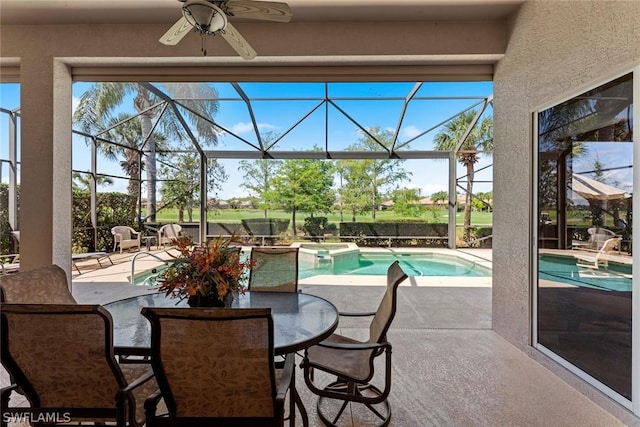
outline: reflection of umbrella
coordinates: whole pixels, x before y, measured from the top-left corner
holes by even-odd
[[[588,200],[619,200],[628,197],[624,190],[616,188],[579,174],[574,173],[572,176],[572,182],[571,187],[573,192]]]

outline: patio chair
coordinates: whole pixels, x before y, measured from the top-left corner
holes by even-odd
[[[123,249],[138,248],[138,250],[141,246],[141,234],[137,232],[132,228],[128,226],[116,226],[111,229],[111,231],[114,237],[114,245],[113,249],[114,253],[117,247],[119,246],[121,254]]]
[[[607,240],[616,237],[620,237],[612,231],[605,228],[599,227],[592,227],[587,230],[589,237],[589,241],[591,244],[590,249],[597,251],[601,250],[604,244]]]
[[[298,292],[298,256],[299,248],[285,247],[252,247],[250,257],[255,263],[250,272],[248,286],[248,291]]]
[[[387,270],[387,288],[379,307],[375,313],[341,313],[342,316],[373,316],[369,330],[369,340],[361,341],[335,333],[326,340],[306,350],[302,363],[305,381],[310,390],[319,396],[317,404],[317,411],[320,418],[326,425],[335,426],[349,403],[357,404],[373,413],[375,418],[380,420],[380,426],[387,426],[391,417],[391,408],[388,400],[391,384],[391,345],[385,337],[396,312],[397,288],[407,277],[399,265],[397,260]],[[381,367],[374,359],[384,354],[385,358],[383,385],[382,390],[372,384],[372,379],[381,380],[381,375],[375,375],[375,366]],[[329,380],[322,380],[315,378],[317,370],[335,377],[334,381],[326,384]],[[356,416],[358,408],[353,406],[348,413]]]
[[[8,274],[11,273],[18,272],[20,267],[19,258],[19,254],[7,254],[5,255],[0,255],[0,275]]]
[[[622,238],[618,237],[614,237],[605,241],[599,251],[595,255],[579,254],[573,254],[577,261],[576,263],[577,267],[592,268],[598,269],[601,265],[604,268],[608,268],[608,263],[609,259],[608,255],[619,249]]]
[[[3,304],[0,320],[2,333],[0,353],[3,365],[16,383],[2,390],[2,420],[3,424],[14,416],[29,414],[29,418],[37,420],[46,415],[46,425],[67,425],[72,421],[115,422],[117,426],[141,426],[144,422],[143,405],[136,405],[146,393],[144,386],[152,385],[153,371],[141,365],[123,366],[116,364],[112,341],[112,318],[105,309],[97,305],[55,304]],[[29,403],[27,407],[8,406],[10,393],[20,388]],[[144,372],[131,381],[126,381],[132,372]]]
[[[20,265],[20,256],[18,252],[14,254],[8,254],[0,255],[0,275],[11,273],[19,271]],[[19,238],[20,236],[19,231],[11,231],[12,236],[16,242],[16,249],[19,245]]]
[[[15,274],[0,276],[0,301],[8,303],[37,304],[75,304],[76,302],[70,291],[66,273],[62,268],[56,265],[51,265],[34,269],[19,272]]]
[[[233,426],[283,426],[285,397],[291,383],[294,366],[294,356],[288,356],[285,368],[281,371],[276,371],[274,365],[274,336],[271,309],[179,308],[160,308],[144,307],[141,313],[151,321],[151,361],[160,389],[145,401],[147,426],[197,426],[210,425]],[[156,406],[162,396],[169,413],[158,415]]]
[[[175,224],[166,224],[159,228],[157,233],[158,235],[157,240],[158,248],[162,247],[166,244],[173,245],[173,240],[178,238],[182,229],[181,225]]]

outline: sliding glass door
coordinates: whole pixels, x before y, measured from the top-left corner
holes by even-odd
[[[537,113],[537,291],[536,308],[537,322],[535,330],[537,345],[629,407],[632,400],[632,364],[633,214],[634,168],[633,118],[634,74],[629,73]]]

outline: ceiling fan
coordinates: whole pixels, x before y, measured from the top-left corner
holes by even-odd
[[[249,0],[177,0],[184,3],[182,10],[183,16],[158,40],[164,45],[176,45],[189,31],[193,30],[204,36],[220,34],[241,57],[248,60],[257,56],[255,51],[236,29],[232,26],[227,17],[234,16],[251,19],[281,22],[290,22],[292,15],[289,7],[286,3],[280,2]]]

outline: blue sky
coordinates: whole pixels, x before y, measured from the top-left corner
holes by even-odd
[[[407,141],[433,127],[432,131],[411,142],[410,149],[429,150],[433,148],[432,138],[442,128],[435,125],[481,100],[475,99],[492,94],[492,82],[456,83],[424,83],[416,94],[416,98],[441,98],[437,99],[413,99],[406,111],[398,138],[399,142]],[[269,132],[280,135],[300,120],[326,95],[323,83],[241,83],[242,90],[254,100],[252,104],[260,132],[264,135]],[[328,94],[340,108],[365,127],[378,126],[383,129],[396,129],[404,99],[414,85],[413,81],[398,83],[330,83]],[[308,117],[284,138],[279,144],[281,150],[300,150],[300,141],[304,141],[305,146],[324,146],[327,139],[331,150],[341,150],[354,143],[362,136],[362,131],[336,108],[331,107],[327,110],[321,108]],[[257,141],[252,132],[251,121],[244,104],[229,83],[214,84],[220,98],[218,115],[214,118],[225,128],[253,143]],[[413,177],[402,186],[419,188],[424,197],[447,188],[447,162],[435,160],[410,160],[404,165]],[[225,199],[245,195],[240,185],[242,180],[235,160],[225,160],[224,165],[230,177],[218,197]],[[83,138],[73,137],[73,168],[88,171],[90,155]],[[0,107],[10,109],[19,106],[19,86],[14,84],[0,84]],[[0,113],[0,158],[6,159],[8,155],[6,140],[7,134],[6,115]],[[229,134],[221,134],[218,149],[239,149],[247,146]],[[100,157],[98,168],[108,174],[123,175],[117,162],[109,162]],[[81,94],[88,87],[89,83],[75,83],[73,87],[73,103],[74,109]],[[477,181],[491,181],[492,167],[476,175]],[[110,191],[123,191],[126,186],[126,178],[106,189]],[[475,191],[491,191],[492,184],[477,183]],[[123,104],[122,111],[134,111],[130,99]],[[492,159],[483,159],[476,167],[479,169],[490,164]],[[3,168],[2,182],[6,182],[6,172]],[[459,97],[446,101],[442,97]],[[328,119],[328,134],[324,134]],[[459,167],[458,176],[465,172]],[[282,100],[296,97],[297,100]]]

